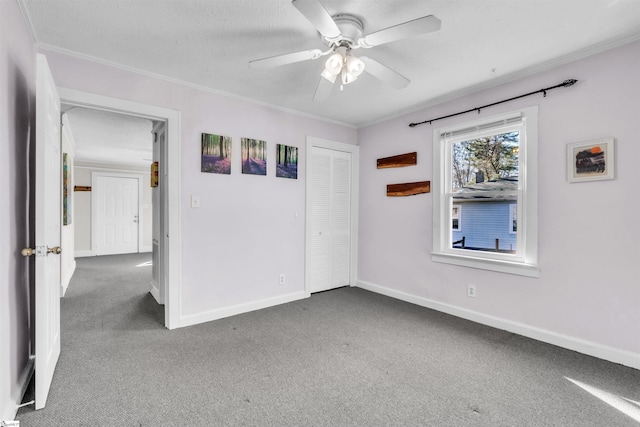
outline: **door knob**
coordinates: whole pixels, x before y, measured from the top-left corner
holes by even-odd
[[[23,248],[21,251],[22,256],[27,257],[35,254],[36,253],[35,249],[31,248]]]
[[[45,256],[49,253],[54,254],[60,254],[62,251],[59,246],[49,248],[45,246],[39,246],[35,248],[23,248],[21,251],[22,256],[26,257],[30,256],[35,255],[39,257]]]

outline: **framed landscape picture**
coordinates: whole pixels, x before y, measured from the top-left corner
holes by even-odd
[[[245,174],[266,175],[267,166],[266,163],[267,158],[266,149],[266,141],[247,138],[242,138],[241,141],[242,163],[242,173]]]
[[[63,153],[63,168],[62,172],[63,176],[63,225],[70,225],[72,222],[72,205],[71,190],[73,186],[71,179],[72,178],[71,171],[71,164],[68,153]]]
[[[568,144],[567,149],[567,178],[569,182],[576,182],[600,180],[614,179],[614,138],[604,138],[604,139]]]
[[[231,168],[232,137],[230,137],[212,134],[202,133],[201,142],[201,172],[224,174],[230,174]]]
[[[298,159],[298,148],[296,147],[279,144],[276,144],[276,151],[277,162],[276,169],[276,177],[297,179]]]

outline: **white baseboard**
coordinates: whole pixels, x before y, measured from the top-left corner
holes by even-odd
[[[164,305],[164,301],[161,301],[159,287],[158,289],[157,283],[153,280],[152,279],[150,283],[151,285],[150,293],[159,305]]]
[[[94,251],[92,250],[76,250],[74,253],[74,257],[78,258],[79,257],[89,257],[94,256],[96,255]]]
[[[5,408],[0,415],[0,420],[15,420],[16,415],[18,410],[34,372],[35,357],[31,356],[28,361],[19,378],[16,389],[17,395],[12,395],[12,401],[7,403]]]
[[[410,294],[358,280],[355,286],[374,292],[431,309],[449,314],[475,322],[551,344],[588,355],[637,369],[640,369],[640,354],[622,350],[570,336],[493,316]]]
[[[70,265],[70,267],[66,272],[65,277],[62,278],[61,285],[61,298],[65,295],[69,285],[72,277],[75,271],[77,263],[76,264],[75,258]]]
[[[249,312],[303,299],[307,298],[311,295],[305,291],[302,291],[265,299],[212,310],[206,312],[189,315],[184,315],[180,317],[180,323],[179,327],[184,327],[198,324]]]

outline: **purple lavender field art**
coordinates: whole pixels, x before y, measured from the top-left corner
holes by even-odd
[[[277,144],[277,154],[276,177],[297,179],[298,165],[298,148],[296,147]]]
[[[230,137],[212,134],[202,133],[201,172],[224,174],[230,174],[231,168],[232,138]]]
[[[242,138],[241,141],[242,163],[242,173],[245,174],[266,175],[267,166],[266,165],[266,141],[246,138]]]

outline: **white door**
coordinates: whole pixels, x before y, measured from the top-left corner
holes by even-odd
[[[310,218],[309,265],[309,292],[317,292],[348,285],[350,284],[351,254],[351,153],[333,150],[314,146],[311,150],[311,157],[309,174],[311,194]]]
[[[157,122],[154,128],[155,135],[153,153],[153,160],[158,162],[159,166],[158,175],[158,186],[152,189],[153,221],[152,267],[152,286],[151,293],[159,304],[165,304],[166,284],[166,278],[163,266],[168,265],[166,254],[166,246],[162,230],[166,230],[165,221],[167,214],[165,199],[166,195],[162,189],[166,188],[167,183],[166,176],[166,122]]]
[[[102,255],[133,253],[138,252],[139,232],[139,179],[113,176],[103,176],[97,175],[95,180],[92,184],[96,199],[95,207],[96,213],[95,219],[96,233],[96,255]]]
[[[53,375],[60,353],[60,262],[61,206],[60,100],[44,54],[37,54],[36,102],[36,160],[35,183],[35,341],[35,408],[40,409],[45,406]]]

